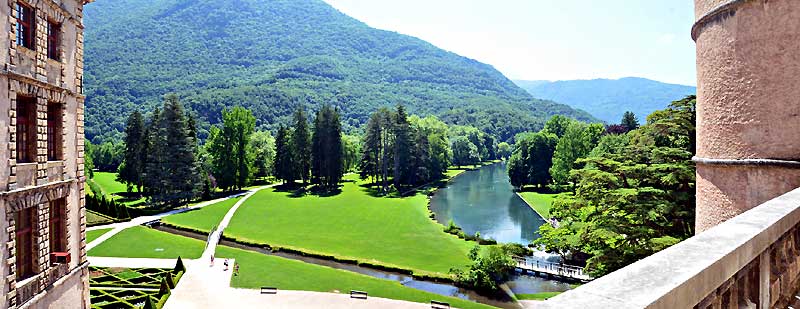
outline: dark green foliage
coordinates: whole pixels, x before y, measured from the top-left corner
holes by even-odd
[[[211,155],[213,164],[213,174],[220,188],[227,190],[245,187],[251,179],[252,165],[252,159],[248,147],[255,129],[255,119],[250,111],[244,108],[237,106],[229,110],[224,110],[222,114],[223,122],[221,127],[216,126],[212,127],[207,146],[207,151]]]
[[[634,113],[630,111],[626,111],[623,115],[623,116],[620,123],[627,131],[631,131],[637,129],[639,126],[639,122],[637,118]]]
[[[559,139],[553,134],[544,130],[538,133],[521,134],[516,137],[517,141],[514,151],[509,160],[508,167],[509,179],[512,185],[518,188],[526,185],[543,186],[549,185],[552,179],[548,170],[552,165],[554,152]]]
[[[372,177],[373,183],[381,184],[381,191],[385,193],[388,192],[389,160],[392,153],[391,145],[392,139],[391,125],[393,116],[391,111],[386,108],[381,108],[372,114],[367,124],[364,145],[362,149],[363,152],[361,162],[361,177],[365,178]]]
[[[291,133],[286,127],[280,126],[276,137],[275,146],[275,152],[276,154],[274,168],[274,173],[275,177],[287,183],[293,182],[298,178],[295,167],[294,160],[295,156],[293,150],[292,144]]]
[[[308,182],[311,168],[311,139],[307,116],[303,107],[301,106],[296,109],[294,116],[294,124],[291,142],[292,152],[294,157],[292,162],[295,167],[300,180],[305,184]]]
[[[345,133],[364,125],[376,107],[404,103],[410,113],[425,115],[436,114],[449,123],[471,124],[505,141],[518,132],[540,129],[545,119],[553,114],[564,114],[588,120],[592,117],[561,104],[534,99],[490,66],[443,50],[416,38],[373,28],[340,12],[320,0],[244,0],[230,1],[208,0],[116,0],[97,1],[84,9],[85,35],[86,135],[95,142],[121,139],[126,117],[134,110],[153,110],[164,93],[175,92],[184,100],[187,108],[198,112],[198,134],[202,140],[208,136],[211,125],[221,123],[220,112],[237,104],[250,109],[256,118],[258,130],[276,130],[280,124],[288,125],[294,108],[300,103],[315,111],[324,103],[329,103],[340,109]]]
[[[653,112],[648,118],[647,124],[622,136],[604,137],[588,158],[578,161],[586,166],[571,172],[572,178],[577,180],[575,194],[560,197],[554,202],[550,215],[559,222],[558,229],[546,224],[539,228],[541,237],[534,242],[548,250],[586,263],[586,271],[597,277],[611,272],[659,251],[693,235],[695,203],[695,168],[691,159],[695,151],[695,97],[691,96],[682,100],[673,102],[667,110]]]
[[[84,167],[85,171],[87,171],[89,178],[94,178],[94,173],[95,167],[93,157],[93,152],[94,146],[88,139],[84,139]]]
[[[186,268],[182,261],[182,258],[179,256],[177,260],[176,265],[173,269],[173,274],[177,274],[181,272],[185,272],[186,270]]]
[[[172,288],[174,288],[174,283],[171,288],[169,281],[168,283],[168,279],[169,280],[167,276],[163,277],[159,288],[158,296],[161,296],[169,294]]]
[[[171,272],[166,272],[164,275],[164,280],[168,285],[170,289],[174,289],[175,288],[175,284],[173,276]]]
[[[142,308],[143,309],[158,309],[156,305],[154,305],[152,298],[153,297],[146,297],[146,299]]]
[[[411,164],[412,146],[410,127],[408,120],[408,116],[403,105],[398,105],[395,112],[392,116],[393,122],[391,125],[391,132],[393,136],[393,154],[393,179],[395,188],[399,188],[403,185],[412,183],[413,177],[415,173],[414,168]]]
[[[480,291],[493,292],[500,290],[500,285],[509,280],[516,264],[512,258],[510,247],[502,246],[488,246],[485,252],[481,256],[480,247],[476,245],[469,253],[468,257],[472,260],[472,264],[465,270],[457,269],[451,269],[450,273],[455,276],[456,284]]]
[[[197,138],[192,135],[196,130],[184,111],[181,103],[175,94],[165,95],[163,110],[155,109],[151,116],[145,133],[146,137],[141,147],[145,153],[143,181],[144,189],[152,203],[175,203],[192,199],[195,195],[201,181],[196,159],[197,147]]]
[[[85,146],[89,149],[86,155],[90,155],[93,167],[102,172],[116,172],[124,159],[125,146],[121,143],[117,142],[105,142],[99,145],[89,144]]]
[[[559,186],[567,185],[570,180],[570,171],[582,167],[583,163],[577,162],[578,159],[586,157],[589,153],[597,144],[600,138],[605,132],[605,127],[600,123],[589,124],[573,121],[568,126],[563,136],[559,139],[553,155],[552,166],[549,170],[551,176],[554,183]]]
[[[335,188],[342,179],[344,165],[341,123],[338,111],[329,105],[325,105],[317,114],[314,121],[314,131],[312,139],[312,179],[314,183],[329,189]]]
[[[106,199],[105,195],[99,194],[87,194],[85,198],[85,203],[86,209],[120,220],[125,220],[131,218],[127,206],[124,205],[113,200]]]
[[[467,136],[456,136],[452,143],[453,160],[452,161],[453,165],[458,166],[474,165],[480,163],[480,156],[479,151],[477,146],[471,142]]]
[[[124,163],[119,169],[118,179],[127,184],[127,192],[131,192],[133,188],[137,188],[140,192],[143,184],[142,176],[144,169],[144,161],[142,161],[144,140],[144,120],[142,115],[137,111],[135,111],[129,116],[125,131],[125,142]]]

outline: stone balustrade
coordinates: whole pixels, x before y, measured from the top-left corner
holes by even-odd
[[[795,296],[800,288],[800,213],[800,188],[756,207],[693,237],[617,271],[541,303],[541,308],[775,308],[798,307],[800,303]]]

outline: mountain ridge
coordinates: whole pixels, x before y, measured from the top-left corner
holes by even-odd
[[[85,9],[87,137],[96,141],[119,138],[124,127],[124,117],[133,110],[148,111],[167,93],[177,93],[183,101],[201,120],[201,138],[210,124],[218,123],[221,109],[239,104],[253,110],[260,129],[274,129],[280,123],[286,123],[295,106],[303,105],[312,111],[327,102],[342,110],[345,130],[354,130],[364,124],[369,114],[380,106],[406,105],[411,113],[437,115],[450,123],[473,124],[505,140],[522,131],[539,129],[548,116],[562,114],[583,120],[594,120],[589,114],[552,101],[535,99],[490,65],[440,49],[421,39],[385,30],[374,29],[319,0],[288,1],[238,0],[225,1],[203,0],[119,0],[96,2]]]
[[[541,99],[552,100],[569,105],[574,108],[584,110],[608,123],[615,123],[619,122],[624,112],[629,110],[634,112],[642,122],[653,111],[665,108],[671,102],[696,93],[696,87],[686,85],[666,83],[641,77],[625,77],[616,79],[599,78],[595,79],[563,80],[552,81],[536,80],[513,80],[517,85],[529,92],[533,96]]]

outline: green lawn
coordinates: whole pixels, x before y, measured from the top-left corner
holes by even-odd
[[[525,192],[519,192],[520,196],[541,216],[547,220],[550,216],[550,210],[552,206],[552,203],[559,194],[555,193],[541,193],[529,191]]]
[[[102,190],[105,195],[108,196],[119,193],[124,193],[128,191],[126,185],[116,180],[117,173],[107,172],[95,172],[92,179]]]
[[[92,230],[86,231],[86,242],[87,244],[91,242],[101,236],[107,232],[111,230],[111,228],[105,228],[107,229],[102,229]]]
[[[263,286],[272,286],[285,290],[299,290],[347,293],[351,290],[360,290],[368,292],[371,296],[427,303],[432,300],[445,301],[458,308],[492,308],[488,306],[460,299],[440,295],[402,286],[398,282],[376,278],[352,272],[302,262],[218,245],[216,252],[217,258],[234,258],[240,266],[240,275],[232,277],[232,287],[257,289]]]
[[[176,258],[179,256],[186,259],[194,259],[200,257],[205,245],[203,241],[159,231],[141,226],[135,226],[122,231],[89,251],[89,256],[118,257],[143,258]]]
[[[349,175],[341,193],[332,197],[309,196],[294,198],[287,192],[278,192],[271,188],[259,191],[240,207],[226,230],[226,235],[241,240],[329,255],[383,265],[410,269],[419,274],[445,275],[450,268],[465,266],[468,262],[466,254],[475,243],[461,240],[454,236],[443,232],[443,227],[429,218],[426,195],[420,194],[404,198],[372,197],[359,184],[351,181],[358,179],[358,175]]]
[[[226,200],[194,210],[172,215],[162,218],[161,222],[177,226],[196,230],[207,233],[215,226],[219,224],[227,212],[240,198],[237,197]]]
[[[126,199],[124,195],[127,191],[127,186],[123,183],[116,181],[117,173],[109,172],[95,172],[93,178],[87,181],[93,181],[100,189],[106,197],[119,201],[127,205],[135,205],[145,201],[145,198],[131,199]],[[134,187],[133,192],[137,192]]]
[[[515,295],[518,300],[546,300],[562,293],[564,292],[540,292],[542,293],[526,294],[517,294]]]

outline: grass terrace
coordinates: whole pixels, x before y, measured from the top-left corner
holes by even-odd
[[[285,290],[300,290],[342,293],[347,293],[351,290],[360,290],[368,292],[370,296],[379,297],[425,303],[435,300],[448,302],[455,307],[468,309],[477,308],[493,308],[488,306],[461,299],[439,295],[403,286],[398,282],[376,278],[352,272],[302,262],[223,246],[218,246],[216,251],[219,258],[234,258],[240,266],[240,275],[232,277],[232,286],[238,288],[258,289],[262,286],[272,286]]]
[[[259,191],[240,207],[226,230],[226,236],[250,243],[263,244],[345,259],[356,260],[360,262],[410,270],[419,275],[446,277],[450,268],[468,265],[467,252],[475,243],[462,240],[443,232],[443,227],[429,218],[426,195],[420,194],[403,198],[375,197],[357,175],[348,175],[340,194],[327,197],[312,195],[294,197],[293,192],[283,192],[272,188]]]
[[[181,257],[185,259],[195,259],[200,257],[205,246],[203,241],[164,232],[140,226],[136,226],[126,229],[120,232],[89,251],[88,256],[116,257],[139,258],[161,258],[165,259]]]
[[[86,242],[87,244],[98,238],[112,229],[110,228],[105,228],[107,229],[102,229],[92,230],[86,231]]]
[[[192,230],[203,233],[209,233],[214,226],[218,225],[230,208],[231,208],[241,199],[238,197],[236,198],[227,199],[205,207],[177,214],[175,214],[162,218],[161,222],[167,225],[183,229]]]
[[[523,191],[518,193],[526,203],[538,213],[541,217],[546,219],[550,218],[550,212],[553,201],[561,194],[555,193],[543,193],[532,191]]]

